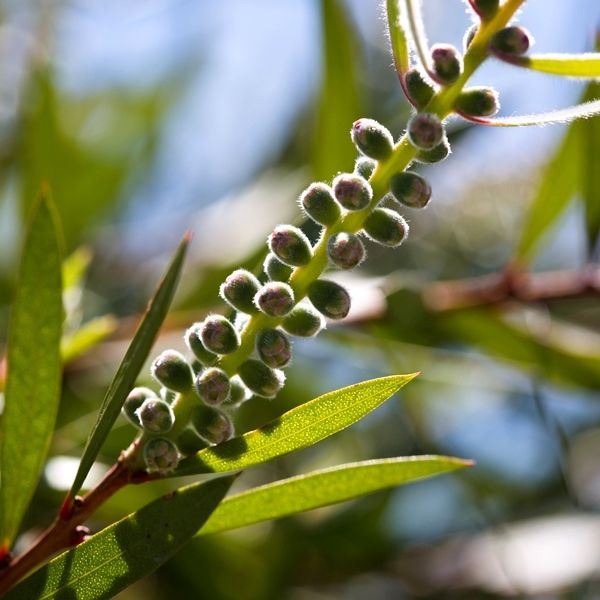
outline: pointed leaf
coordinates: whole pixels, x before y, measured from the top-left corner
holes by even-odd
[[[424,26],[420,0],[402,0],[407,17],[408,26],[416,53],[423,68],[431,76],[432,72],[429,48]]]
[[[60,398],[61,380],[60,344],[63,314],[62,302],[61,261],[58,227],[53,206],[46,190],[43,190],[36,206],[24,246],[14,305],[11,317],[8,345],[8,373],[5,391],[5,404],[0,435],[0,552],[7,550],[14,539],[23,516],[34,492],[50,443]]]
[[[66,598],[75,598],[79,600],[94,600],[109,599],[131,584],[154,571],[178,551],[202,526],[227,493],[234,477],[224,477],[204,483],[196,483],[166,495],[100,532],[78,546],[62,554],[18,585],[5,596],[5,600],[13,600],[29,598],[41,600],[60,600]]]
[[[225,472],[243,469],[256,464],[262,463],[281,455],[310,446],[351,425],[376,408],[417,375],[391,376],[355,384],[326,394],[293,409],[258,429],[219,445],[204,449],[194,456],[183,460],[173,473],[174,476],[214,472]]]
[[[81,487],[103,443],[119,414],[122,406],[152,348],[159,329],[165,318],[174,295],[181,271],[189,239],[187,235],[177,250],[168,269],[145,314],[105,396],[96,422],[87,441],[75,479],[68,498],[73,499]]]
[[[415,456],[365,461],[342,465],[286,479],[252,489],[226,499],[214,512],[198,534],[203,535],[229,530],[268,520],[280,518],[352,499],[388,488],[416,481],[473,465],[471,461],[441,456]]]
[[[499,55],[498,57],[505,61],[518,66],[549,74],[579,78],[600,78],[600,53],[584,53],[582,54],[552,54],[523,56]]]
[[[403,75],[407,72],[410,67],[409,47],[406,33],[401,19],[400,8],[400,2],[403,0],[386,0],[386,8],[390,42],[395,66],[396,70],[401,81],[403,81]]]

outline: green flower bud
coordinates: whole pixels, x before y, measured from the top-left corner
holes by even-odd
[[[342,319],[347,316],[350,309],[351,302],[349,294],[344,287],[332,281],[326,280],[317,280],[310,285],[308,289],[308,297],[317,310],[330,319]]]
[[[294,294],[292,288],[287,284],[280,282],[269,282],[262,287],[256,295],[254,300],[256,305],[261,311],[269,316],[276,317],[284,316],[290,312],[295,303]]]
[[[200,336],[203,345],[209,351],[218,354],[228,354],[234,352],[239,347],[240,343],[239,333],[231,322],[221,315],[210,315],[202,322]]]
[[[364,229],[368,236],[374,241],[387,246],[394,247],[399,246],[407,236],[409,227],[404,218],[394,211],[386,208],[377,208],[366,219],[364,225]]]
[[[468,28],[463,37],[463,51],[466,53],[476,34],[478,30],[478,24],[473,24]]]
[[[230,383],[229,378],[223,370],[215,367],[210,367],[198,375],[195,382],[196,391],[203,402],[210,405],[218,405],[226,402],[229,397],[230,391]]]
[[[136,412],[144,402],[147,399],[152,398],[156,398],[156,395],[153,390],[145,387],[136,387],[130,391],[122,407],[122,413],[131,423],[137,427],[141,427],[140,421]]]
[[[147,441],[144,446],[143,453],[144,459],[148,472],[168,473],[176,468],[179,461],[179,454],[176,446],[167,438],[156,437]]]
[[[244,313],[251,314],[257,312],[256,308],[253,302],[254,296],[260,287],[260,282],[253,274],[246,270],[242,269],[238,269],[230,274],[220,288],[220,295],[227,303],[235,309]]]
[[[489,47],[492,52],[509,55],[522,55],[528,50],[532,42],[531,34],[526,29],[519,26],[510,26],[499,31],[492,36]]]
[[[437,115],[433,113],[419,113],[410,118],[408,125],[408,132],[409,140],[416,148],[424,150],[429,150],[440,144],[444,136],[444,128],[442,123]]]
[[[200,405],[194,407],[191,414],[191,424],[196,432],[211,445],[219,444],[233,437],[234,433],[234,427],[230,418],[220,410]]]
[[[176,438],[175,443],[179,451],[182,456],[190,456],[207,447],[207,442],[197,434],[195,430],[191,427],[186,427]]]
[[[326,226],[332,225],[339,219],[341,212],[340,206],[335,199],[331,188],[325,184],[320,182],[316,182],[311,184],[300,196],[300,202],[307,215],[314,221],[319,224]]]
[[[287,282],[292,273],[293,269],[279,260],[273,253],[269,253],[265,259],[263,266],[264,271],[271,281],[278,281]]]
[[[418,110],[422,110],[429,102],[435,93],[435,89],[424,77],[420,70],[416,68],[408,70],[405,76],[405,82],[406,88],[411,100]]]
[[[372,191],[371,187],[366,180],[359,176],[347,173],[337,175],[333,182],[333,188],[335,196],[340,204],[349,211],[358,210],[366,207],[372,198]]]
[[[361,263],[365,257],[365,250],[361,241],[356,235],[345,232],[341,232],[331,237],[328,242],[327,249],[329,258],[334,265],[342,269],[350,269]]]
[[[362,118],[354,122],[351,132],[351,137],[353,142],[361,153],[375,160],[386,160],[392,153],[394,145],[393,138],[389,130],[375,120],[366,118]]]
[[[491,20],[496,14],[498,10],[499,6],[499,0],[470,0],[471,5],[480,18],[485,21]]]
[[[217,355],[207,350],[204,346],[201,339],[202,323],[193,323],[187,330],[184,336],[185,343],[189,349],[194,355],[201,366],[210,366],[216,363],[218,359]],[[194,369],[195,372],[198,369]]]
[[[454,83],[459,77],[463,69],[462,59],[458,51],[454,46],[446,44],[435,44],[432,48],[431,53],[433,73],[439,84],[448,85]]]
[[[392,193],[396,200],[409,207],[414,208],[422,208],[426,207],[431,197],[432,192],[431,187],[424,178],[415,173],[408,172],[394,174],[390,180],[390,188]]]
[[[499,109],[498,91],[488,87],[472,87],[464,90],[459,96],[455,102],[454,109],[466,115],[476,117],[486,117],[494,115]]]
[[[266,398],[274,398],[283,386],[285,379],[283,372],[269,367],[260,361],[255,359],[249,359],[240,366],[238,371],[239,375],[243,382],[255,395]]]
[[[161,434],[166,433],[172,428],[175,421],[175,416],[169,404],[163,400],[158,398],[147,398],[137,410],[136,414],[144,431]]]
[[[169,389],[180,392],[186,392],[191,388],[193,381],[192,369],[182,354],[174,350],[166,350],[159,355],[154,361],[151,367],[151,371],[154,378],[161,384]]]
[[[318,334],[321,330],[325,328],[325,321],[321,313],[311,306],[307,304],[300,304],[294,308],[281,324],[284,330],[292,335],[303,337],[312,337]]]
[[[256,351],[261,360],[268,366],[274,368],[282,368],[288,365],[291,359],[291,343],[288,337],[282,332],[276,329],[267,328],[258,332],[256,339]]]
[[[355,162],[354,173],[360,176],[366,180],[370,178],[374,171],[377,165],[377,162],[365,156],[359,156]]]
[[[428,164],[440,162],[446,159],[450,155],[451,151],[450,145],[445,135],[444,138],[440,144],[429,150],[420,150],[415,158],[419,162]]]
[[[299,228],[289,225],[279,225],[271,234],[268,239],[268,244],[270,249],[281,261],[290,266],[302,266],[308,264],[312,257],[312,248],[310,242],[306,236]]]
[[[251,397],[251,393],[238,376],[236,375],[230,379],[230,394],[228,399],[221,405],[229,409],[238,407]]]

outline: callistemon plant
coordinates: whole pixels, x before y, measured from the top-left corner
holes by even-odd
[[[7,598],[29,598],[32,590],[57,598],[67,562],[74,585],[87,589],[86,598],[105,598],[159,566],[206,523],[204,531],[220,531],[340,501],[386,487],[466,466],[470,462],[446,457],[405,457],[341,466],[254,489],[222,501],[234,477],[224,476],[183,488],[166,500],[159,500],[90,538],[82,523],[122,485],[181,475],[236,472],[317,442],[357,421],[412,379],[413,375],[386,377],[334,391],[297,407],[261,429],[235,436],[235,414],[239,406],[257,396],[276,400],[292,360],[294,338],[316,336],[329,323],[344,319],[351,309],[352,293],[329,276],[332,271],[358,268],[366,256],[364,239],[392,248],[400,247],[410,233],[407,216],[411,210],[426,208],[436,193],[417,171],[420,164],[446,160],[451,152],[446,130],[447,119],[458,117],[474,123],[499,126],[534,125],[590,116],[600,111],[600,100],[561,111],[524,117],[493,118],[499,107],[498,93],[491,87],[468,87],[470,77],[489,56],[517,66],[562,75],[581,77],[600,77],[599,54],[526,56],[533,39],[524,28],[509,23],[525,0],[470,0],[474,23],[465,34],[463,51],[446,44],[427,45],[419,4],[416,0],[387,0],[387,11],[393,59],[401,86],[414,111],[398,139],[375,119],[362,118],[347,126],[358,153],[353,172],[332,174],[332,181],[311,183],[298,197],[304,215],[321,227],[314,246],[299,227],[277,223],[268,237],[266,257],[260,274],[238,268],[225,278],[220,289],[221,300],[236,313],[230,318],[214,313],[187,328],[180,348],[163,352],[151,362],[155,389],[133,386],[171,301],[188,240],[181,245],[110,387],[86,447],[76,479],[56,521],[30,549],[14,559],[9,552],[32,489],[20,495],[2,520],[0,587],[2,593],[60,549],[75,546],[26,579]],[[140,431],[103,480],[83,498],[76,495],[119,411]],[[9,371],[4,419],[3,486],[16,486],[6,449],[16,442],[11,428],[18,420],[12,379],[19,370],[17,350],[8,351]],[[48,227],[48,198],[44,195],[32,223],[21,273],[23,282],[36,273],[27,258],[40,228]],[[92,568],[94,556],[113,551],[123,556],[125,572],[110,568],[100,574]],[[18,296],[11,348],[19,344],[19,315],[28,308],[26,295]],[[28,449],[44,448],[51,429],[28,440]],[[151,535],[163,526],[173,533],[169,539]],[[34,318],[47,318],[40,308]],[[140,546],[139,540],[146,534],[149,541]],[[284,499],[294,497],[291,509]]]

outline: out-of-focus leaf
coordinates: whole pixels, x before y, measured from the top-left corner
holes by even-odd
[[[105,315],[90,320],[71,333],[63,337],[61,343],[61,354],[63,362],[67,363],[83,354],[102,341],[116,330],[118,323],[117,319],[111,315]]]
[[[92,253],[89,247],[81,246],[69,255],[63,262],[62,274],[63,288],[65,291],[80,285],[87,271],[92,258]]]
[[[509,56],[503,59],[512,64],[545,73],[578,78],[600,78],[600,53],[584,53],[582,54],[555,54],[520,56]]]
[[[8,371],[5,393],[5,404],[0,434],[0,550],[7,550],[14,539],[23,516],[32,496],[50,444],[60,398],[61,382],[60,343],[63,317],[61,273],[61,252],[57,222],[48,192],[43,190],[36,206],[25,242],[10,327],[8,347]]]
[[[357,58],[355,42],[357,35],[350,22],[343,6],[339,0],[321,0],[321,9],[323,29],[323,64],[322,86],[318,102],[316,127],[314,134],[312,157],[313,161],[313,174],[315,179],[326,180],[339,171],[350,171],[357,151],[350,140],[349,129],[353,121],[360,117],[360,102],[354,69]]]
[[[258,429],[219,445],[204,449],[194,456],[183,460],[173,473],[174,476],[239,470],[312,445],[348,427],[376,408],[417,375],[416,374],[385,377],[355,384],[323,395],[293,409]]]
[[[286,479],[252,489],[226,499],[215,511],[198,534],[203,535],[237,528],[267,520],[276,519],[325,506],[345,501],[385,489],[423,479],[473,465],[470,461],[441,456],[414,456],[407,457],[373,460],[346,464]]]
[[[117,372],[106,393],[96,422],[89,436],[69,497],[73,499],[81,487],[105,439],[119,414],[124,401],[132,387],[151,349],[159,329],[166,316],[177,286],[189,240],[187,235],[178,248],[141,322]]]
[[[100,532],[78,546],[62,554],[19,584],[5,596],[6,600],[30,599],[59,600],[69,598],[80,600],[93,600],[110,599],[131,584],[154,571],[178,551],[202,526],[229,490],[234,477],[223,477],[204,483],[195,483],[166,495]]]

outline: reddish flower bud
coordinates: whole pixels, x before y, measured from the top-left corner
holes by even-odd
[[[350,309],[351,301],[349,294],[344,287],[332,281],[326,280],[317,280],[310,285],[308,289],[308,297],[317,310],[330,319],[342,319],[347,316]]]
[[[390,188],[392,193],[396,200],[409,207],[414,208],[424,208],[428,203],[431,197],[431,187],[424,178],[415,173],[409,172],[404,172],[393,175],[390,181]]]
[[[471,5],[477,14],[483,21],[487,21],[492,19],[496,14],[498,10],[499,6],[499,0],[470,0]]]
[[[300,204],[311,219],[317,223],[326,226],[332,225],[339,219],[341,212],[340,206],[335,199],[331,188],[325,184],[320,182],[316,182],[311,184],[300,196]]]
[[[158,398],[147,398],[137,410],[136,414],[143,429],[148,432],[161,434],[166,433],[172,428],[175,421],[175,416],[169,404],[163,400]]]
[[[433,113],[418,113],[411,118],[408,123],[408,132],[409,140],[417,149],[429,150],[440,144],[444,136],[444,128],[442,123],[437,115]]]
[[[366,180],[359,176],[347,173],[338,175],[334,180],[333,187],[335,196],[340,204],[345,208],[350,211],[363,209],[367,206],[372,198],[372,191],[371,187]]]
[[[407,91],[413,103],[418,110],[421,110],[429,103],[435,92],[434,88],[429,82],[428,83],[419,69],[413,68],[408,71],[405,75],[405,83]]]
[[[218,355],[207,350],[202,342],[201,335],[203,324],[201,323],[195,323],[189,327],[184,336],[185,343],[189,349],[194,355],[201,366],[210,366],[215,364],[218,359]]]
[[[266,314],[273,317],[279,317],[284,316],[290,312],[295,303],[293,289],[288,285],[281,282],[269,282],[262,287],[256,295],[254,300],[257,307]]]
[[[528,50],[532,42],[531,36],[525,28],[518,26],[510,26],[499,31],[492,36],[489,47],[492,52],[495,53],[510,55],[522,55]]]
[[[166,350],[159,355],[154,361],[151,368],[152,374],[157,381],[169,389],[179,392],[186,392],[191,388],[193,380],[192,370],[183,355],[173,350]]]
[[[392,135],[383,125],[372,119],[363,118],[354,122],[351,132],[352,141],[356,145],[360,152],[369,157],[376,160],[386,160],[392,153],[394,144]]]
[[[167,438],[156,437],[149,440],[144,444],[143,454],[148,472],[152,472],[167,473],[175,469],[179,461],[179,455],[176,446]]]
[[[201,326],[200,335],[202,343],[208,351],[218,354],[228,354],[234,352],[240,346],[240,341],[238,332],[230,321],[221,315],[211,315],[204,320]]]
[[[262,361],[268,366],[274,368],[282,368],[288,365],[291,359],[291,344],[289,338],[282,332],[276,329],[268,328],[258,332],[256,339],[256,351]]]
[[[270,368],[260,361],[253,359],[249,359],[242,364],[239,369],[239,375],[245,385],[256,395],[261,397],[270,398],[274,398],[283,386],[285,377],[282,371]]]
[[[364,226],[364,230],[371,239],[383,245],[394,247],[399,246],[407,236],[409,227],[405,220],[399,214],[392,210],[384,208],[376,208],[369,216],[366,220]]]
[[[327,248],[329,258],[334,265],[343,269],[350,269],[356,266],[362,262],[365,256],[365,250],[361,241],[355,234],[344,232],[333,235],[329,240]]]
[[[498,92],[492,88],[486,87],[472,87],[464,90],[458,97],[455,102],[455,109],[466,115],[476,117],[487,117],[495,115],[499,109]]]
[[[237,269],[228,276],[220,288],[220,293],[222,298],[235,309],[244,313],[250,314],[258,312],[253,302],[253,298],[260,287],[260,281],[251,273],[244,269]]]
[[[463,69],[462,59],[458,51],[454,46],[446,44],[437,44],[432,47],[431,54],[433,72],[437,81],[443,85],[448,85],[454,83],[459,77]]]
[[[234,434],[234,427],[232,421],[226,414],[219,410],[213,408],[199,405],[193,408],[190,419],[193,427],[196,432],[211,445],[219,444],[230,439]]]
[[[289,225],[279,225],[271,234],[268,239],[268,244],[270,249],[281,261],[290,266],[303,266],[310,262],[312,255],[312,248],[310,242],[306,236],[299,228]]]
[[[195,382],[196,391],[203,402],[210,405],[218,405],[226,402],[229,397],[230,391],[230,382],[226,373],[221,369],[214,367],[210,367],[198,375]]]
[[[135,412],[139,409],[146,399],[153,398],[157,398],[157,397],[153,390],[145,387],[136,387],[130,391],[122,407],[122,413],[131,423],[137,427],[142,427],[138,416]]]

